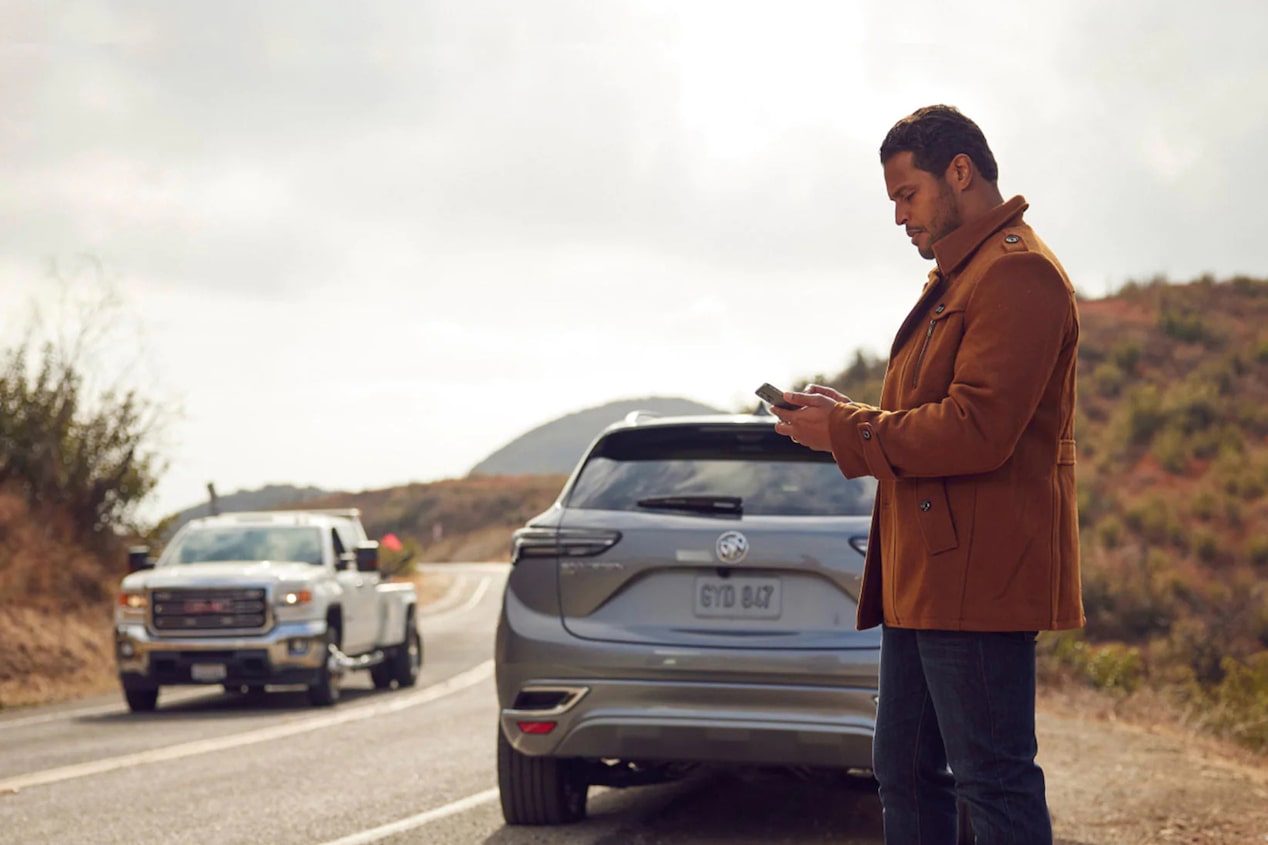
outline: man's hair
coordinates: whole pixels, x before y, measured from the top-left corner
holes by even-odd
[[[882,164],[898,153],[909,151],[913,153],[913,163],[919,169],[943,178],[950,163],[955,156],[962,153],[968,155],[981,175],[990,183],[996,183],[998,176],[998,166],[982,132],[975,123],[952,106],[934,105],[924,107],[901,119],[890,129],[880,148],[880,157]]]

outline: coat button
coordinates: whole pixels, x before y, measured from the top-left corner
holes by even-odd
[[[1004,238],[1004,242],[1010,244],[1014,244],[1019,242],[1020,238],[1015,235],[1009,235]]]
[[[932,502],[928,499],[924,499],[920,504],[920,508],[922,512],[926,512],[930,510],[932,506]]]
[[[862,438],[865,440],[870,440],[872,435],[870,429],[864,429],[861,433]]]

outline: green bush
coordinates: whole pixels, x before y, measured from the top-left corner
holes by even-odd
[[[1088,650],[1088,656],[1085,669],[1086,675],[1091,684],[1097,688],[1123,694],[1130,694],[1139,688],[1144,676],[1144,672],[1139,649],[1116,643],[1109,643]]]
[[[1123,524],[1116,516],[1112,515],[1106,517],[1097,524],[1096,531],[1100,544],[1107,549],[1116,549],[1120,545],[1123,535]]]
[[[1188,467],[1190,459],[1190,441],[1184,432],[1176,427],[1168,426],[1160,433],[1154,437],[1150,449],[1163,468],[1169,472],[1176,475],[1184,474]]]
[[[1209,718],[1216,730],[1255,750],[1268,750],[1268,650],[1253,655],[1244,663],[1227,656],[1222,662],[1223,678],[1211,693],[1212,707]]]
[[[1250,538],[1247,544],[1247,557],[1251,565],[1257,568],[1268,568],[1268,537],[1259,536]]]
[[[1214,516],[1216,512],[1217,502],[1216,496],[1210,490],[1202,490],[1194,496],[1191,502],[1191,511],[1194,517],[1204,522],[1209,522]]]
[[[32,503],[48,503],[65,510],[83,539],[92,534],[104,534],[119,523],[154,487],[163,466],[148,444],[155,428],[156,407],[134,391],[92,393],[87,387],[81,361],[48,342],[35,351],[25,344],[0,354],[0,485],[11,484],[24,491]]]
[[[1217,560],[1220,550],[1218,539],[1214,533],[1206,529],[1200,529],[1194,533],[1193,544],[1194,551],[1200,560],[1206,563],[1213,563]]]
[[[1143,384],[1128,392],[1125,405],[1130,443],[1143,446],[1147,445],[1156,432],[1162,427],[1166,420],[1166,415],[1162,406],[1162,398],[1156,386],[1149,384]]]
[[[1213,329],[1199,315],[1165,307],[1159,318],[1159,326],[1168,336],[1180,341],[1199,343],[1215,339],[1216,335]]]
[[[1121,392],[1127,377],[1115,361],[1106,361],[1096,365],[1091,374],[1092,386],[1097,394],[1104,397],[1117,397]]]
[[[1110,352],[1110,358],[1123,373],[1131,374],[1135,371],[1141,355],[1141,349],[1138,344],[1130,341],[1119,341],[1112,346]]]

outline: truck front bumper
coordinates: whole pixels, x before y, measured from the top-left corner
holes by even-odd
[[[121,623],[115,627],[115,652],[121,680],[125,687],[153,687],[165,685],[203,684],[250,685],[316,684],[329,655],[326,645],[326,624],[324,620],[278,624],[265,635],[248,637],[155,637],[143,623]]]

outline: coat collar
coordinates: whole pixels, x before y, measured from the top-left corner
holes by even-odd
[[[1023,196],[1018,195],[1003,203],[976,220],[961,226],[935,243],[933,247],[938,271],[944,276],[950,276],[978,249],[987,238],[1008,224],[1020,221],[1023,212],[1029,207]]]

